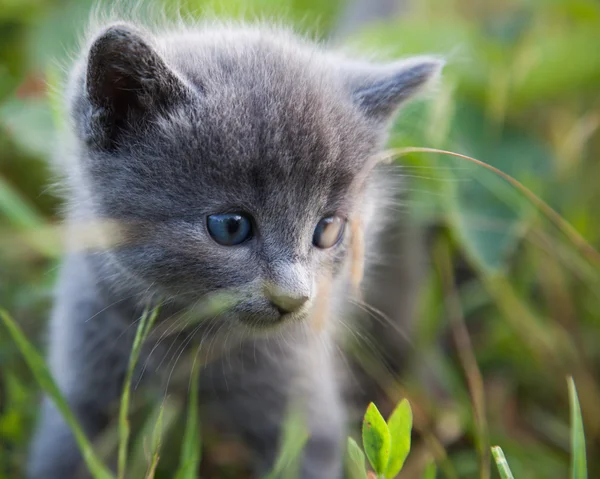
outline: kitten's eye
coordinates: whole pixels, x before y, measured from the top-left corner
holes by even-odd
[[[218,214],[207,216],[207,228],[212,238],[218,243],[225,246],[231,246],[240,244],[251,237],[252,233],[252,228],[250,218],[241,214],[232,213],[228,214]]]
[[[331,217],[326,217],[320,220],[315,229],[313,237],[313,244],[318,247],[324,249],[330,248],[334,246],[339,242],[343,235],[345,224],[345,220],[338,216],[329,216]]]

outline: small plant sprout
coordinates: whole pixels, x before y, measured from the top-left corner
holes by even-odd
[[[366,411],[363,421],[362,434],[364,451],[378,479],[394,479],[402,469],[407,456],[410,450],[412,423],[412,411],[409,403],[405,398],[396,407],[386,423],[375,405],[371,403]],[[356,443],[349,441],[348,451],[353,463],[360,467],[361,457],[356,450]],[[352,477],[363,477],[362,471]],[[364,468],[364,457],[362,461]]]

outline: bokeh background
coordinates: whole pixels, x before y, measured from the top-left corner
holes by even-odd
[[[600,477],[600,265],[546,218],[525,197],[494,174],[466,161],[433,154],[411,154],[398,160],[410,182],[410,200],[405,204],[413,219],[429,230],[427,265],[407,367],[399,383],[373,368],[393,401],[407,394],[415,411],[415,443],[403,477],[417,477],[425,454],[433,455],[440,466],[438,477],[481,478],[479,453],[493,443],[503,446],[516,478],[567,478],[569,465],[569,414],[566,377],[572,374],[579,391],[588,446],[589,478]],[[449,61],[441,87],[430,99],[410,105],[395,124],[390,146],[431,146],[470,155],[512,175],[555,209],[591,245],[600,249],[600,3],[595,0],[419,0],[396,2],[395,13],[372,21],[344,0],[224,0],[210,5],[219,14],[242,16],[275,16],[298,25],[299,29],[326,39],[332,32],[358,50],[375,51],[388,58],[428,52],[446,55]],[[60,252],[60,202],[54,194],[49,166],[61,120],[61,105],[47,92],[60,84],[64,66],[74,53],[91,6],[89,0],[0,0],[0,303],[41,349]],[[19,478],[36,415],[39,390],[16,347],[0,325],[0,479]],[[213,477],[242,477],[227,465],[236,452],[217,450],[207,460],[217,464]],[[161,0],[156,5],[199,15],[209,2]]]

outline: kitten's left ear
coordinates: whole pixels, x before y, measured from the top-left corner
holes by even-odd
[[[384,121],[390,119],[403,103],[425,89],[430,84],[437,80],[444,64],[442,60],[432,57],[417,57],[384,66],[378,66],[372,65],[355,68],[350,75],[349,84],[353,100],[366,115],[378,121]]]
[[[106,27],[93,41],[88,54],[85,84],[87,95],[95,113],[96,131],[101,133],[104,146],[113,147],[118,143],[120,135],[133,124],[139,123],[161,109],[188,98],[190,90],[165,61],[154,47],[152,37],[134,26],[124,23],[118,23]]]

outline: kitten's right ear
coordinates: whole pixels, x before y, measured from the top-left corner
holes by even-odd
[[[416,57],[383,66],[377,65],[360,65],[350,70],[348,76],[348,82],[354,102],[365,115],[378,121],[386,121],[390,119],[402,104],[417,94],[438,77],[444,64],[443,60],[433,57]]]
[[[106,28],[93,42],[88,55],[85,85],[87,95],[95,111],[93,116],[109,142],[116,141],[120,132],[132,122],[136,122],[155,111],[185,97],[188,88],[167,65],[143,34],[134,27],[127,24],[116,24]]]

